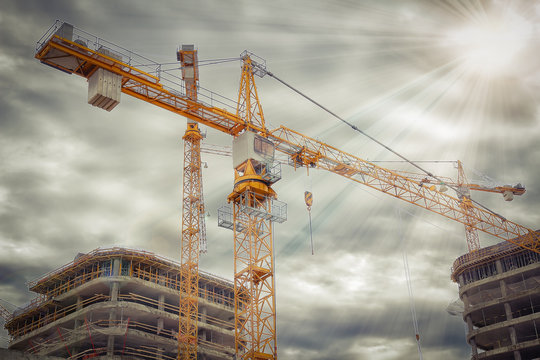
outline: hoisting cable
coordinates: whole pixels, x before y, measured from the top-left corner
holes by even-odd
[[[402,224],[401,211],[398,207],[399,223],[400,240],[402,251],[403,261],[408,291],[410,307],[415,335],[416,342],[419,354],[420,360],[423,360],[423,357],[420,340],[420,334],[417,316],[415,305],[413,292],[408,261],[406,249],[405,239],[403,233]]]
[[[360,129],[358,127],[339,116],[324,106],[292,86],[257,64],[253,64],[264,71],[268,75],[300,95],[320,108],[349,126],[354,130],[360,133],[400,158],[441,183],[451,188],[459,194],[461,194],[459,188],[449,184],[447,184],[436,176],[392,149],[386,145],[369,135]],[[470,201],[487,211],[498,217],[506,222],[506,218],[474,200],[469,198]]]

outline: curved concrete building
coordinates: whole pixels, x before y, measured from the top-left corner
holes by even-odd
[[[475,253],[461,256],[454,263],[452,277],[459,285],[459,294],[464,304],[463,318],[468,327],[467,341],[472,347],[472,359],[500,360],[507,359],[523,360],[540,358],[540,254],[529,251],[507,242],[484,248]]]
[[[27,306],[16,311],[5,325],[11,337],[9,348],[39,355],[46,355],[74,359],[177,359],[178,306],[179,300],[180,264],[148,252],[121,248],[105,249],[97,249],[87,254],[79,254],[75,260],[29,284],[29,289],[39,295]],[[199,284],[199,309],[198,324],[199,334],[198,358],[211,360],[232,359],[234,352],[234,295],[232,282],[201,272]]]

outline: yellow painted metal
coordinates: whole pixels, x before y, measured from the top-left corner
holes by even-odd
[[[197,50],[195,50],[193,45],[186,46],[182,46],[182,49],[177,52],[178,59],[181,63],[182,67],[182,78],[183,78],[186,90],[186,94],[189,99],[195,101],[197,100],[197,84],[199,79],[198,58]]]
[[[311,192],[307,191],[305,191],[305,202],[308,209],[309,210],[311,209],[313,202],[313,194]]]
[[[419,187],[419,182],[398,172],[386,169],[297,132],[283,126],[270,130],[250,123],[252,130],[266,137],[276,145],[276,150],[286,154],[296,166],[316,167],[327,170],[456,221],[467,224],[466,215],[461,206],[458,198],[424,187]],[[247,125],[244,119],[227,111],[189,100],[186,96],[181,96],[164,89],[157,79],[145,75],[139,70],[112,58],[104,60],[102,56],[85,47],[54,35],[40,49],[35,56],[38,60],[56,67],[55,59],[47,52],[52,48],[74,57],[83,64],[76,71],[62,69],[86,77],[98,67],[123,75],[122,92],[231,135],[235,136],[246,129]],[[488,234],[530,250],[540,253],[540,242],[537,235],[531,229],[493,214],[472,204],[471,211],[477,222],[475,228]],[[241,82],[241,87],[248,89],[247,82]]]
[[[279,129],[269,130],[268,139],[274,142],[276,149],[292,157],[300,149],[310,154],[317,154],[316,163],[308,165],[330,171],[384,193],[466,225],[469,224],[466,216],[472,216],[475,220],[474,228],[490,235],[515,244],[523,248],[540,253],[540,242],[538,234],[526,227],[471,204],[469,212],[465,212],[459,199],[446,193],[441,192],[434,188],[423,186],[415,179],[411,179],[398,172],[383,168],[377,165],[280,125]]]
[[[198,294],[199,272],[199,256],[201,239],[201,229],[204,225],[204,217],[200,217],[204,207],[202,196],[202,174],[200,149],[202,136],[197,123],[188,120],[186,132],[183,138],[184,142],[183,196],[181,246],[181,276],[179,310],[178,355],[178,360],[197,360],[198,330]],[[186,89],[186,95],[192,101],[197,101],[197,88],[198,74],[197,51],[190,45],[186,51],[184,46],[178,53],[178,57],[181,62],[183,78]]]
[[[275,195],[274,191],[260,180],[260,174],[257,174],[252,165],[248,159],[242,177],[236,172],[235,188],[228,199],[233,203],[234,232],[235,314],[235,344],[237,359],[273,359],[277,358],[276,341],[276,320],[272,221],[263,216],[258,216],[256,212],[245,212],[245,208],[256,209],[263,213],[271,213],[271,200]]]
[[[458,182],[457,184],[459,193],[457,198],[460,200],[460,204],[465,214],[465,224],[464,222],[467,246],[469,253],[480,250],[480,243],[477,229],[475,226],[477,222],[474,216],[474,212],[470,195],[470,188],[467,186],[468,182],[461,161],[458,160],[457,164],[458,172]]]
[[[253,66],[252,61],[249,55],[244,55],[243,60],[242,72],[237,106],[237,117],[242,120],[246,127],[251,130],[260,132],[264,134],[266,130],[263,112],[259,99],[253,75]]]
[[[248,159],[235,169],[235,186],[228,199],[233,205],[234,260],[235,322],[235,346],[237,359],[277,359],[276,322],[274,268],[272,220],[258,214],[270,214],[272,201],[276,194],[262,177],[265,170],[265,166],[255,166],[255,160]],[[265,129],[264,117],[255,86],[251,59],[247,54],[243,59],[243,63],[238,100],[237,116],[243,119],[248,130],[256,128]],[[245,209],[256,209],[256,211],[245,211]]]
[[[181,267],[179,332],[178,339],[178,359],[187,360],[197,359],[197,334],[198,298],[200,226],[200,219],[202,186],[200,150],[200,144],[202,137],[196,123],[188,123],[188,128],[184,137],[184,157],[183,192],[181,250]]]

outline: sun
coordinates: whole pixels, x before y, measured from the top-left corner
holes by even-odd
[[[487,77],[503,76],[514,71],[519,65],[519,57],[521,52],[530,43],[533,33],[533,25],[523,16],[509,9],[496,15],[486,13],[476,17],[461,27],[449,30],[446,40],[457,61],[467,72]]]

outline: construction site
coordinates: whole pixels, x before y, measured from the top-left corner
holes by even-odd
[[[281,165],[308,171],[313,168],[328,172],[458,223],[464,228],[469,252],[457,258],[453,264],[451,278],[459,287],[459,296],[465,305],[462,316],[467,328],[466,341],[471,346],[471,360],[520,360],[540,358],[540,264],[540,232],[508,220],[473,200],[471,192],[495,193],[507,201],[526,192],[522,185],[487,186],[469,183],[460,160],[455,162],[457,180],[432,174],[317,103],[268,70],[264,60],[247,51],[240,54],[241,70],[238,100],[234,102],[199,87],[198,50],[191,44],[180,46],[176,54],[181,76],[175,77],[160,71],[162,65],[58,20],[36,44],[35,58],[52,69],[81,76],[88,81],[88,104],[110,112],[119,105],[123,94],[187,118],[187,127],[183,137],[183,156],[180,240],[178,244],[179,260],[172,260],[150,252],[126,247],[97,248],[30,282],[27,288],[36,295],[32,302],[12,312],[1,309],[10,338],[8,349],[38,356],[51,356],[68,359],[162,359],[205,360],[234,359],[266,360],[278,358],[278,340],[276,328],[276,287],[273,237],[274,225],[287,221],[287,204],[279,199],[273,185],[282,179]],[[420,174],[387,169],[287,127],[267,128],[254,78],[265,76],[277,80],[359,133],[378,143],[418,170]],[[199,269],[199,256],[207,251],[201,155],[205,150],[233,158],[234,185],[223,206],[217,210],[218,226],[232,231],[234,242],[234,277],[231,281]],[[202,125],[232,137],[232,149],[204,150]],[[478,232],[484,233],[502,242],[496,245],[481,248]],[[312,255],[311,212],[313,193],[305,191],[305,203],[309,216]],[[420,352],[420,332],[415,328],[417,345]]]
[[[5,326],[12,338],[10,349],[38,355],[75,359],[123,357],[149,359],[176,359],[179,317],[180,264],[148,252],[121,248],[98,249],[86,254],[80,254],[71,262],[31,282],[28,289],[38,295],[33,302],[13,313]],[[230,359],[234,352],[234,290],[231,282],[200,271],[198,292],[199,312],[196,320],[199,330],[199,359]]]
[[[540,339],[539,335],[540,317],[540,257],[538,253],[529,251],[510,243],[502,243],[481,249],[475,255],[465,254],[456,259],[453,268],[452,279],[459,284],[459,295],[464,304],[463,318],[467,326],[467,341],[472,347],[472,359],[488,359],[492,360],[511,359],[534,359],[540,357]]]

